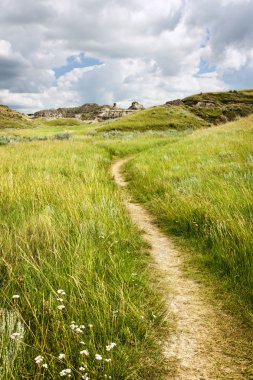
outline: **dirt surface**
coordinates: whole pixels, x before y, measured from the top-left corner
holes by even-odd
[[[165,357],[176,364],[178,369],[176,377],[169,375],[168,379],[183,380],[253,379],[248,371],[249,361],[244,351],[245,344],[249,344],[242,331],[238,331],[238,327],[232,317],[226,314],[218,304],[208,302],[208,298],[204,296],[203,286],[185,274],[183,267],[184,261],[184,255],[177,250],[171,240],[159,230],[150,214],[142,206],[131,201],[128,191],[124,189],[125,206],[128,210],[132,220],[143,234],[144,239],[149,243],[152,257],[164,281],[164,287],[168,309],[168,319],[174,318],[176,327],[169,335],[168,340],[164,342],[163,349]],[[128,158],[114,162],[111,172],[117,185],[125,188],[127,184],[121,172],[122,166],[127,162]]]

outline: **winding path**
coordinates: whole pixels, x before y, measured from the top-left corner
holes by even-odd
[[[151,215],[142,206],[131,201],[128,191],[124,188],[124,202],[132,220],[143,234],[144,239],[150,244],[151,255],[163,278],[169,319],[174,317],[176,327],[164,344],[163,349],[165,357],[177,364],[177,375],[167,379],[182,380],[191,380],[246,379],[242,373],[246,364],[240,359],[239,364],[231,347],[233,340],[230,335],[233,331],[233,322],[230,317],[207,301],[200,284],[190,278],[184,273],[183,266],[184,261],[183,256],[175,247],[173,243],[167,236],[163,234],[155,224]],[[130,158],[125,158],[115,162],[111,169],[111,173],[118,186],[125,187],[127,184],[121,171],[122,167]]]

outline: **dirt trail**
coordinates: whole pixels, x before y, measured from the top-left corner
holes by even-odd
[[[243,372],[247,364],[244,354],[239,358],[236,347],[241,337],[236,337],[236,344],[232,341],[237,334],[232,319],[217,307],[211,304],[206,300],[200,285],[185,274],[183,268],[183,256],[175,247],[172,241],[157,228],[150,214],[141,205],[131,202],[129,195],[125,189],[125,205],[128,210],[133,221],[143,233],[144,239],[151,245],[151,254],[155,263],[159,270],[163,274],[165,285],[168,289],[166,297],[168,309],[168,318],[172,319],[172,313],[176,321],[175,331],[171,333],[168,341],[164,343],[164,354],[170,361],[176,361],[178,368],[177,375],[167,379],[182,380],[191,380],[246,379],[251,377],[244,377]],[[122,187],[128,185],[121,173],[121,168],[128,159],[122,159],[113,164],[111,171],[116,183]]]

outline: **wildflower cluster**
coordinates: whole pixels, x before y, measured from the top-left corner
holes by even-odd
[[[72,372],[70,368],[66,368],[68,369],[63,369],[60,373],[59,375],[62,377],[68,376],[66,377],[71,377],[71,372]]]
[[[10,338],[13,340],[17,340],[15,339],[21,338],[21,334],[16,332],[14,334],[13,332],[10,336]]]
[[[83,326],[83,324],[79,326],[73,321],[72,321],[70,325],[70,328],[74,331],[79,334],[82,334],[85,328],[86,328],[84,324]]]
[[[36,364],[39,365],[41,364],[41,367],[45,369],[49,368],[48,367],[48,364],[46,363],[44,363],[44,357],[40,355],[36,356],[38,357],[34,357],[36,358],[34,359]]]
[[[105,346],[102,353],[94,352],[94,347],[91,346],[89,351],[89,340],[87,343],[83,340],[80,340],[79,343],[82,347],[79,352],[80,356],[79,368],[74,368],[68,363],[69,368],[66,368],[59,369],[58,375],[61,377],[72,377],[76,378],[77,373],[81,379],[88,380],[90,379],[88,364],[90,360],[94,365],[94,360],[101,363],[109,363],[112,361],[112,357],[107,357],[103,353],[109,353],[112,349],[116,347],[116,343],[112,342]],[[93,328],[93,324],[78,324],[74,321],[71,321],[69,325],[70,329],[72,330],[76,337],[80,334],[81,335],[86,333],[87,335]],[[66,292],[62,289],[57,289],[57,296],[56,300],[60,303],[57,307],[58,310],[62,310],[66,307],[64,303]],[[35,365],[39,368],[44,370],[49,368],[49,365],[46,361],[43,355],[39,355],[34,358]],[[65,362],[65,366],[67,367],[65,360],[69,355],[63,352],[59,352],[55,358],[56,362],[58,359],[58,365]],[[15,340],[22,338],[22,334],[18,332],[14,332],[10,335],[10,339]],[[12,296],[12,300],[18,300],[20,297],[17,293]],[[104,374],[104,378],[111,379],[111,376],[108,374]],[[100,367],[101,370],[109,367]],[[91,344],[94,345],[93,339]],[[117,314],[118,310],[114,313]],[[73,339],[76,341],[76,338]]]
[[[60,289],[57,290],[58,298],[57,296],[57,301],[61,303],[61,304],[57,306],[58,311],[59,310],[61,310],[65,309],[65,305],[63,304],[64,300],[63,296],[67,295],[66,294],[64,290]]]
[[[109,351],[113,349],[116,345],[117,344],[113,342],[111,343],[110,344],[106,346],[106,350]]]
[[[14,294],[12,297],[13,301],[15,299],[19,299],[21,297],[17,294]]]

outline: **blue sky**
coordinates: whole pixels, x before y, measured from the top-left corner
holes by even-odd
[[[153,2],[142,0],[129,0],[125,2],[118,0],[36,0],[2,0],[0,18],[0,102],[28,113],[41,109],[77,105],[90,102],[109,104],[116,102],[124,106],[135,100],[149,106],[201,92],[253,87],[253,0],[160,0]]]
[[[66,64],[59,67],[52,68],[54,69],[56,79],[71,71],[76,68],[81,68],[99,65],[101,65],[103,62],[96,58],[90,57],[88,57],[83,53],[78,54],[80,55],[67,57],[66,62]]]

